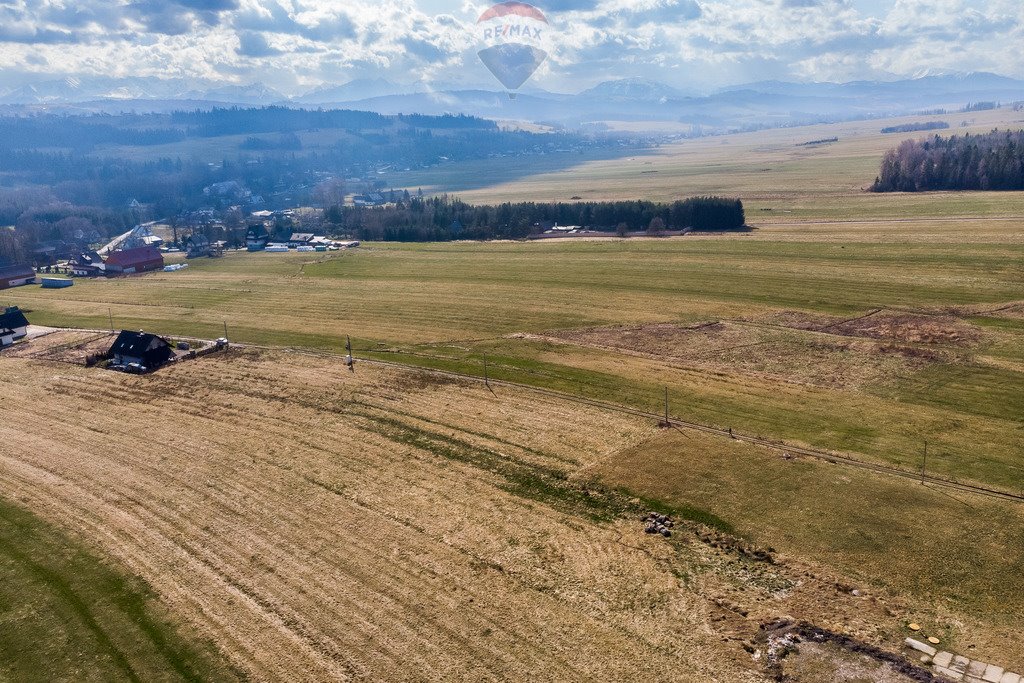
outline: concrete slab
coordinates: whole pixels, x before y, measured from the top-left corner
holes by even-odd
[[[989,665],[987,663],[979,661],[972,661],[968,667],[967,674],[976,678],[982,678],[986,670]]]
[[[1001,678],[1000,683],[1022,683],[1022,676],[1012,672],[1005,672]]]
[[[936,649],[928,644],[916,640],[909,637],[905,639],[905,645],[910,648],[923,653],[929,656],[934,656],[938,653]]]
[[[58,331],[59,328],[48,327],[29,324],[26,331],[27,333],[26,339],[31,340]]]
[[[951,664],[949,668],[957,670],[961,672],[966,672],[971,662],[968,658],[961,655],[955,655]]]
[[[936,666],[949,667],[951,663],[953,658],[953,654],[949,652],[945,651],[939,651],[934,657],[933,661]]]
[[[958,682],[963,681],[963,676],[962,672],[952,669],[939,666],[935,666],[935,672],[944,677],[950,680]]]
[[[989,664],[986,668],[982,676],[983,681],[990,683],[1000,683],[1002,677],[1005,671],[1003,668],[992,664]]]

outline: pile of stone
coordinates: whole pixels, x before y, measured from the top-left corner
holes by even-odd
[[[641,522],[645,525],[645,533],[650,534],[659,534],[667,538],[672,536],[671,530],[674,526],[674,520],[669,516],[652,512],[641,518]]]

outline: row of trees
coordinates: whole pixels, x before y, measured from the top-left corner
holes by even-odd
[[[1024,190],[1024,131],[994,131],[989,134],[956,136],[944,138],[938,136],[922,140],[908,140],[886,153],[881,166],[881,172],[870,189],[875,192],[945,190]]]
[[[942,121],[929,121],[927,122],[917,122],[882,128],[881,131],[882,134],[905,133],[945,129],[949,129],[950,125],[946,122]]]
[[[444,241],[454,239],[522,238],[539,233],[555,225],[584,227],[589,229],[624,234],[629,232],[646,231],[654,234],[666,230],[726,230],[743,228],[745,216],[741,200],[716,197],[699,197],[668,203],[635,201],[560,203],[505,203],[498,205],[472,205],[447,196],[426,198],[414,197],[383,207],[330,207],[324,215],[336,231],[350,234],[364,240],[412,241]]]

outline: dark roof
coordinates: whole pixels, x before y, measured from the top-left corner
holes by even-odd
[[[30,324],[24,315],[18,307],[8,307],[3,314],[0,314],[0,328],[14,329],[21,327],[26,327]]]
[[[0,279],[15,279],[25,277],[35,277],[35,272],[29,264],[25,263],[23,264],[17,264],[9,266],[0,266]]]
[[[122,330],[108,352],[112,355],[118,355],[141,358],[146,366],[151,368],[165,363],[173,354],[167,341],[162,338],[152,334]]]
[[[157,336],[152,334],[141,332],[134,332],[126,330],[122,330],[112,346],[110,351],[126,355],[141,355],[153,344],[168,343]]]
[[[163,263],[163,258],[158,248],[149,246],[113,252],[108,255],[107,260],[108,264],[127,268],[157,262]]]

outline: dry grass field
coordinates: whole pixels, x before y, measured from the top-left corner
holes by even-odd
[[[1003,634],[1020,634],[1019,613],[1005,615],[998,632],[977,629],[962,605],[910,599],[882,581],[850,577],[784,552],[773,564],[757,560],[728,536],[698,524],[682,524],[672,539],[646,535],[636,517],[645,503],[596,482],[650,452],[666,455],[647,471],[678,467],[667,454],[687,460],[720,451],[722,445],[677,440],[670,448],[652,424],[531,394],[362,364],[350,375],[335,359],[298,353],[244,350],[184,363],[142,378],[33,358],[0,358],[0,393],[10,397],[0,428],[0,486],[11,499],[142,579],[190,638],[215,644],[227,667],[255,680],[678,680],[764,681],[763,658],[754,659],[761,624],[784,615],[855,635],[865,642],[898,648],[907,619],[918,618],[947,638],[978,637],[981,651],[1000,650]],[[724,515],[746,527],[755,512],[704,499]],[[938,493],[921,491],[918,502],[947,515]],[[634,476],[636,490],[678,497]],[[59,333],[36,341],[54,346],[66,342]]]

